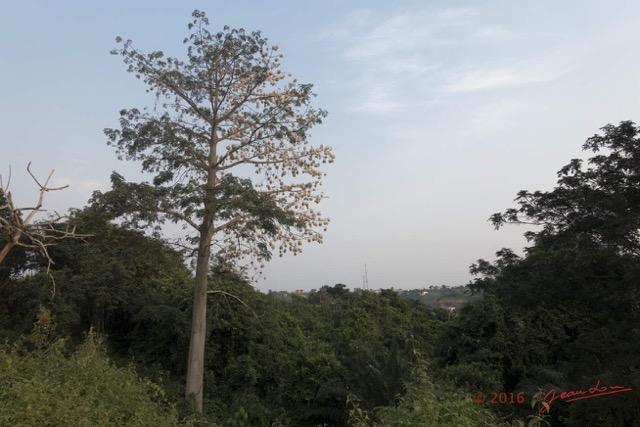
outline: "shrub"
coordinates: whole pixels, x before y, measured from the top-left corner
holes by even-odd
[[[0,348],[0,425],[19,427],[33,426],[118,427],[124,426],[137,427],[176,426],[178,422],[175,412],[164,399],[164,391],[157,385],[147,380],[139,378],[132,367],[118,368],[111,363],[105,354],[99,339],[90,333],[83,344],[72,355],[65,355],[65,341],[59,340],[45,348],[40,346],[31,352],[25,352],[16,346]]]
[[[400,398],[397,405],[377,408],[373,417],[365,413],[355,405],[350,414],[350,427],[366,427],[370,426],[379,427],[415,426],[466,427],[485,427],[508,426],[487,408],[474,402],[471,395],[459,390],[447,384],[431,380],[425,372],[417,372],[416,381],[408,385],[405,395]],[[379,423],[372,423],[372,418],[379,418]]]

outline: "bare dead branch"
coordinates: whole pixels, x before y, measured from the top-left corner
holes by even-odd
[[[6,188],[3,184],[2,174],[1,176],[0,174],[0,194],[4,193],[9,190],[7,189],[11,186],[10,185],[12,174],[12,172],[11,165],[9,165],[9,173]],[[0,209],[4,208],[5,207],[0,207]]]
[[[75,226],[67,225],[63,228],[55,227],[62,221],[69,219],[69,215],[60,215],[57,211],[47,219],[36,221],[35,216],[41,212],[47,212],[42,208],[45,192],[64,190],[68,185],[57,187],[50,187],[49,183],[54,172],[52,169],[43,185],[30,170],[31,161],[28,163],[27,171],[39,188],[38,201],[33,207],[23,208],[16,207],[11,192],[8,190],[11,176],[11,168],[6,188],[1,186],[2,180],[0,175],[0,194],[4,199],[4,204],[0,205],[0,229],[7,233],[8,241],[0,250],[0,262],[1,264],[13,247],[22,247],[36,250],[47,262],[47,273],[53,283],[52,298],[55,294],[56,284],[50,269],[54,262],[48,251],[49,247],[55,245],[57,241],[69,238],[83,239],[91,235],[78,233]],[[22,212],[27,212],[26,217],[22,217]]]
[[[41,190],[48,191],[54,191],[61,190],[66,188],[70,185],[67,185],[59,187],[51,188],[53,187],[48,187],[48,184],[55,170],[54,169],[50,172],[44,185],[41,184],[30,170],[31,161],[30,163],[29,161],[27,168],[27,170],[30,175],[36,183],[40,188]]]

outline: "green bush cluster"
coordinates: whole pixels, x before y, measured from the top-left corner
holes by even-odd
[[[27,352],[15,345],[5,345],[0,350],[0,425],[18,427],[72,426],[77,427],[157,427],[178,425],[178,419],[174,409],[167,403],[162,388],[148,380],[139,378],[133,367],[119,368],[109,361],[99,340],[90,332],[87,338],[72,354],[66,354],[65,340],[61,339],[46,347]]]
[[[496,427],[509,425],[486,407],[473,401],[471,393],[458,389],[446,382],[433,380],[423,371],[419,371],[414,381],[408,385],[405,393],[395,405],[376,408],[371,414],[361,409],[357,400],[352,398],[352,408],[350,412],[350,427],[428,427],[432,426],[447,427]]]

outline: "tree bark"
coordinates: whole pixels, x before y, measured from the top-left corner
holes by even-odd
[[[15,245],[11,241],[4,246],[0,252],[0,263],[1,263]]]
[[[17,234],[12,235],[10,239],[0,251],[0,264],[4,260],[9,253],[11,249],[17,245],[19,240],[19,233],[15,233]]]
[[[210,255],[211,255],[211,241],[215,233],[213,206],[214,202],[205,186],[204,208],[205,212],[201,227],[196,266],[196,272],[191,336],[187,376],[186,397],[193,396],[194,400],[194,408],[196,412],[202,413],[203,407],[204,360],[205,356],[207,296]],[[212,126],[211,142],[209,156],[209,167],[207,179],[207,187],[211,189],[215,188],[217,177],[217,171],[215,166],[217,159],[217,141],[216,126]]]
[[[199,243],[194,291],[193,312],[190,345],[187,377],[186,396],[194,398],[194,408],[196,412],[202,413],[203,409],[203,393],[204,361],[206,338],[206,321],[208,276],[210,253],[210,237],[212,226],[210,225],[208,230],[203,229]]]

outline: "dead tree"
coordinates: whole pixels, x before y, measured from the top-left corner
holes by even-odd
[[[64,238],[82,238],[89,235],[77,233],[75,227],[68,224],[64,225],[61,223],[70,218],[66,215],[61,215],[56,212],[44,219],[36,218],[39,213],[48,212],[42,208],[45,193],[52,191],[61,191],[69,186],[50,187],[49,183],[54,172],[52,169],[43,185],[31,171],[29,162],[27,168],[28,172],[39,188],[39,194],[37,202],[33,207],[16,207],[9,187],[11,179],[11,170],[5,187],[0,174],[0,234],[6,234],[7,240],[0,250],[0,265],[13,248],[20,247],[36,250],[47,262],[47,273],[53,279],[49,269],[54,263],[49,253],[48,248]]]

